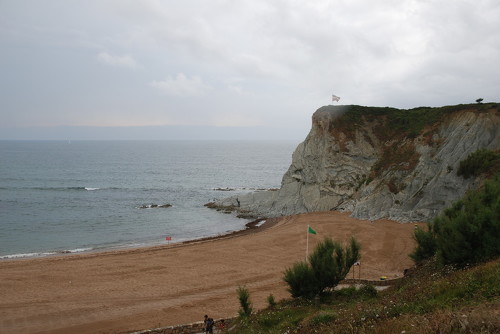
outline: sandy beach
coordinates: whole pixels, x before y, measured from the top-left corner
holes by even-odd
[[[402,276],[403,270],[414,265],[408,255],[416,246],[412,236],[414,224],[403,224],[386,220],[364,221],[351,218],[348,213],[322,212],[284,217],[243,233],[209,240],[147,248],[31,259],[0,261],[0,333],[116,333],[200,321],[205,313],[214,318],[235,316],[239,307],[236,295],[236,287],[245,285],[248,289],[255,309],[266,307],[266,298],[272,293],[277,300],[290,297],[282,280],[284,269],[305,258],[307,229],[308,224],[317,231],[317,235],[309,234],[309,250],[326,236],[344,242],[354,235],[362,246],[361,279],[378,279],[383,275],[394,278]]]

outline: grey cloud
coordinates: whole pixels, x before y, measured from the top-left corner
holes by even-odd
[[[500,99],[500,6],[495,0],[447,0],[439,1],[394,0],[310,1],[170,1],[148,0],[139,2],[118,0],[61,2],[47,0],[42,4],[36,1],[9,1],[0,3],[0,89],[0,115],[5,125],[98,125],[100,121],[105,125],[220,124],[236,126],[248,123],[265,125],[280,122],[287,126],[308,126],[311,114],[319,106],[329,103],[332,92],[342,97],[341,103],[391,106],[409,108],[422,105],[439,105],[471,102],[480,96],[491,102]]]

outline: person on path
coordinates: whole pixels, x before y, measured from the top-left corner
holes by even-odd
[[[205,315],[204,317],[204,321],[205,333],[213,333],[213,328],[214,322],[213,318],[208,317],[208,315]]]
[[[225,330],[225,320],[223,319],[221,319],[219,323],[218,328],[220,332],[224,332]]]

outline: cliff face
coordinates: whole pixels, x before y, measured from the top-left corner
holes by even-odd
[[[298,146],[293,154],[292,163],[282,180],[281,188],[274,192],[258,192],[239,197],[240,209],[252,211],[258,215],[270,217],[316,211],[337,210],[350,211],[354,217],[371,220],[385,218],[401,221],[429,221],[452,203],[462,197],[467,190],[478,185],[480,180],[474,178],[466,179],[457,175],[459,163],[481,147],[496,151],[500,146],[500,104],[483,105],[463,105],[451,107],[414,109],[410,111],[387,108],[373,108],[354,106],[329,106],[320,108],[313,114],[311,131],[303,143]],[[229,198],[217,203],[224,206],[236,204],[236,198]]]

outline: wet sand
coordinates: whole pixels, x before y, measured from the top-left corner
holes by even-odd
[[[361,279],[378,279],[384,275],[390,279],[402,276],[403,270],[413,265],[408,255],[416,246],[412,236],[414,224],[403,224],[386,220],[371,222],[351,218],[348,213],[323,212],[291,216],[269,221],[261,227],[224,237],[200,241],[147,248],[32,259],[0,261],[0,333],[116,333],[200,321],[205,313],[214,318],[236,316],[239,307],[236,294],[237,286],[247,286],[255,309],[266,307],[266,298],[272,293],[277,300],[290,297],[282,280],[284,269],[305,258],[307,229],[308,224],[317,231],[317,235],[309,234],[309,251],[327,235],[345,243],[353,234],[362,245]],[[359,271],[357,266],[354,274],[358,279]]]

